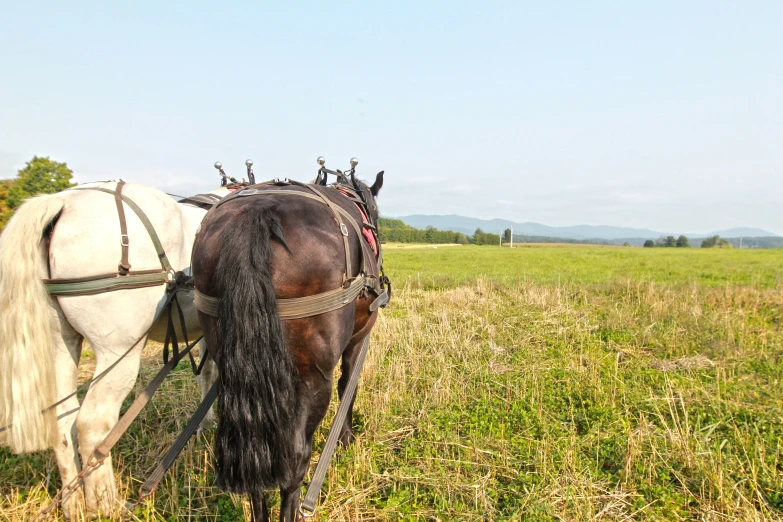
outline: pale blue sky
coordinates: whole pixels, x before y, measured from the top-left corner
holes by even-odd
[[[232,175],[243,175],[245,158],[255,159],[257,180],[282,176],[305,180],[315,175],[317,155],[327,156],[329,167],[345,167],[350,156],[359,156],[361,172],[368,178],[385,168],[386,182],[379,203],[384,214],[440,213],[540,222],[550,225],[600,224],[642,227],[674,232],[701,232],[737,226],[755,226],[783,233],[783,2],[498,2],[388,2],[230,3],[94,2],[1,2],[0,27],[0,177],[11,177],[34,153],[69,162],[79,181],[116,178],[151,184],[175,193],[196,193],[219,185],[212,163],[220,159]]]

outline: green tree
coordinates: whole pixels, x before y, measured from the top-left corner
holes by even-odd
[[[486,235],[480,227],[479,226],[474,233],[473,238],[473,243],[477,245],[481,245],[485,244],[485,235]]]
[[[718,243],[721,238],[717,235],[716,235],[705,238],[702,242],[701,245],[702,248],[710,248],[714,247]]]
[[[5,224],[11,213],[9,207],[8,209],[7,200],[9,191],[13,184],[13,180],[9,179],[0,180],[0,231],[4,228]]]
[[[689,240],[686,236],[682,235],[680,235],[677,239],[676,243],[676,247],[680,247],[681,248],[686,247],[690,247]]]
[[[36,195],[57,193],[76,184],[71,182],[73,171],[64,163],[54,161],[47,157],[34,156],[17,174],[13,180],[3,180],[2,184],[5,189],[0,189],[0,226],[4,226],[15,210],[25,200]]]
[[[645,241],[643,246],[646,248],[650,248],[655,247],[655,243],[653,240],[649,239]]]
[[[675,247],[676,245],[676,239],[672,235],[665,237],[663,246],[668,247]]]
[[[512,232],[510,228],[508,228],[504,230],[503,239],[503,241],[508,242],[512,241],[511,240],[511,238]]]

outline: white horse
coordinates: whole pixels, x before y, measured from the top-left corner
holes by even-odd
[[[117,290],[93,295],[49,297],[42,279],[69,279],[116,273],[121,254],[120,225],[114,196],[97,190],[70,190],[29,199],[17,210],[0,237],[0,426],[13,424],[12,428],[0,434],[0,441],[18,453],[54,448],[63,484],[68,484],[79,474],[81,466],[118,421],[121,405],[136,381],[146,337],[104,377],[91,385],[81,405],[75,396],[42,415],[43,409],[75,391],[83,338],[93,347],[96,363],[95,376],[110,366],[153,326],[148,337],[162,342],[166,328],[165,312],[155,325],[151,324],[166,300],[165,283],[152,287]],[[162,191],[142,185],[126,184],[121,192],[141,208],[152,224],[174,270],[189,272],[191,252],[196,232],[207,211],[197,207],[178,204]],[[62,507],[66,519],[79,512],[83,496],[87,516],[114,514],[121,507],[110,458],[85,476],[82,486],[63,500]],[[159,258],[148,233],[137,215],[125,204],[131,272],[161,268]],[[191,293],[181,294],[179,299],[190,338],[195,339],[201,332]],[[218,375],[211,360],[204,367],[200,380],[203,397]],[[111,182],[79,186],[101,187],[113,191],[118,184]],[[201,426],[211,425],[213,416],[211,411]],[[224,195],[230,193],[223,188],[213,193]]]

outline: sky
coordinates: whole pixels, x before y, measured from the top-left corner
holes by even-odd
[[[346,168],[352,155],[359,158],[359,172],[370,181],[380,169],[387,173],[378,202],[382,215],[447,214],[538,222],[553,226],[588,224],[638,227],[671,232],[703,232],[741,226],[755,226],[783,234],[783,1],[537,2],[151,2],[0,2],[0,178],[10,178],[35,154],[69,163],[78,182],[121,178],[185,196],[218,187],[220,181],[212,164],[219,159],[230,176],[243,176],[245,159],[252,157],[257,181],[276,177],[311,180],[317,171],[316,156],[324,155],[330,168]]]

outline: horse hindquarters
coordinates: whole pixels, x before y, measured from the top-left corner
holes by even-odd
[[[54,357],[55,347],[52,323],[52,302],[41,279],[48,277],[46,255],[42,250],[42,238],[45,231],[62,211],[65,202],[56,196],[41,196],[28,201],[19,208],[4,230],[0,240],[0,425],[13,424],[13,428],[1,434],[1,441],[17,453],[35,451],[50,448],[57,442],[57,427],[56,412],[52,410],[40,413],[56,400]]]
[[[279,225],[274,214],[276,206],[269,201],[251,206],[231,219],[231,231],[219,231],[221,220],[211,219],[204,223],[194,248],[196,287],[221,297],[218,310],[215,356],[221,381],[221,390],[218,400],[220,415],[216,439],[216,452],[218,483],[225,490],[241,493],[255,494],[289,481],[291,473],[289,463],[294,451],[295,437],[290,423],[296,404],[295,389],[295,371],[291,356],[283,337],[271,275],[270,229]],[[199,264],[216,257],[217,261],[211,274],[198,269]]]

